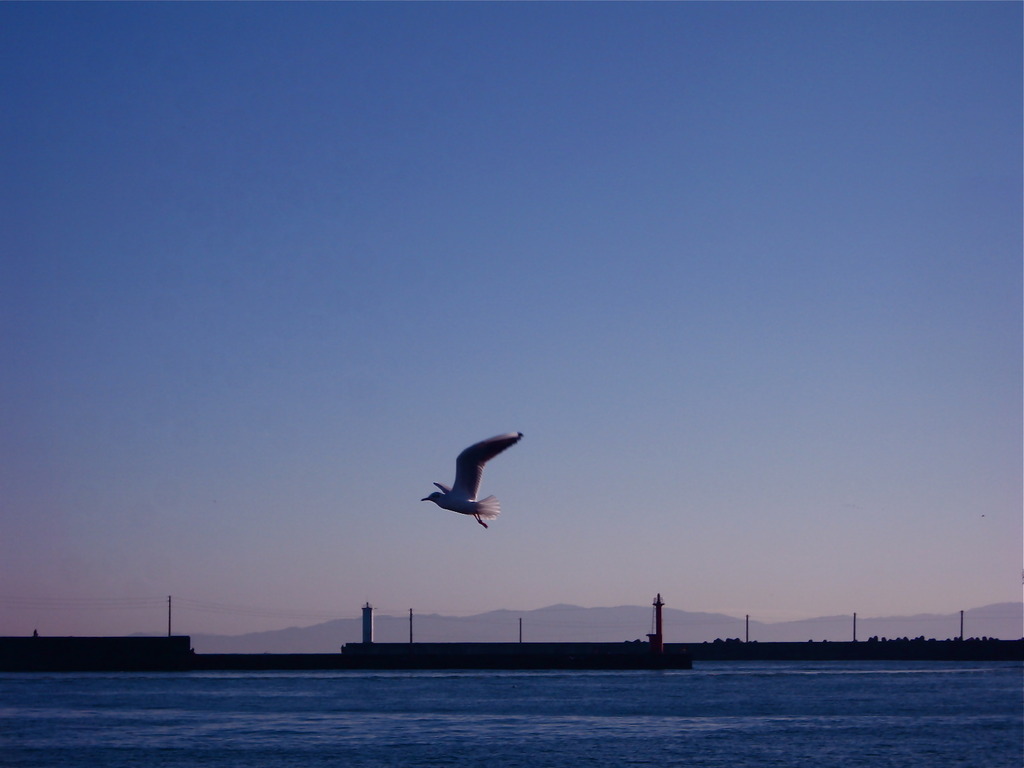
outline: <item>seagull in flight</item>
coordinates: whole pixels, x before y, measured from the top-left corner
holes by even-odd
[[[435,491],[420,501],[432,501],[440,507],[461,514],[472,515],[484,528],[488,527],[484,520],[493,520],[501,513],[498,499],[493,495],[477,501],[477,495],[485,463],[519,441],[524,435],[520,432],[499,435],[476,443],[462,451],[456,459],[456,476],[452,487],[435,482],[440,491]]]

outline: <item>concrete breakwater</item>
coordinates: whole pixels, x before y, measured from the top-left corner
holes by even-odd
[[[187,670],[194,655],[191,651],[191,638],[187,636],[166,637],[0,637],[0,671],[148,671]]]
[[[338,653],[268,654],[197,654],[191,651],[189,636],[162,637],[0,637],[0,671],[150,671],[428,669],[690,669],[693,661],[1024,661],[1024,640],[971,639],[942,641],[917,639],[845,642],[763,643],[734,640],[695,644],[664,643],[661,653],[653,653],[649,643],[357,643],[344,645]]]
[[[197,654],[192,652],[188,635],[162,638],[112,637],[0,637],[0,671],[149,671],[319,669],[327,670],[374,669],[690,669],[690,657],[681,647],[655,655],[647,643],[369,643],[347,644],[332,654]]]
[[[779,642],[746,642],[739,640],[728,640],[686,645],[691,657],[696,661],[1024,661],[1024,640],[973,639],[961,640],[932,640],[917,638],[861,641]]]

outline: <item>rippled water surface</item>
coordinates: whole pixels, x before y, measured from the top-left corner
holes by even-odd
[[[513,766],[881,766],[1019,768],[1024,764],[1024,704],[1020,663],[698,663],[693,671],[579,672],[393,672],[0,674],[0,765],[9,766]]]

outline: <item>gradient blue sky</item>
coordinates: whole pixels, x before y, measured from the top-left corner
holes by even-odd
[[[646,604],[659,590],[671,607],[779,620],[826,614],[947,612],[1021,598],[1022,534],[1022,7],[1020,3],[400,4],[3,4],[0,8],[2,147],[0,634],[85,634],[161,630],[165,595],[179,599],[176,632],[243,632],[355,615],[367,599],[385,613]],[[527,437],[488,466],[482,491],[500,496],[504,514],[489,530],[419,499],[453,476],[455,454],[474,440],[517,429]]]

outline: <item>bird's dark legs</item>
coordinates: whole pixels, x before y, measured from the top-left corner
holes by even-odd
[[[478,516],[474,515],[475,518],[479,524],[488,529],[488,525]]]

